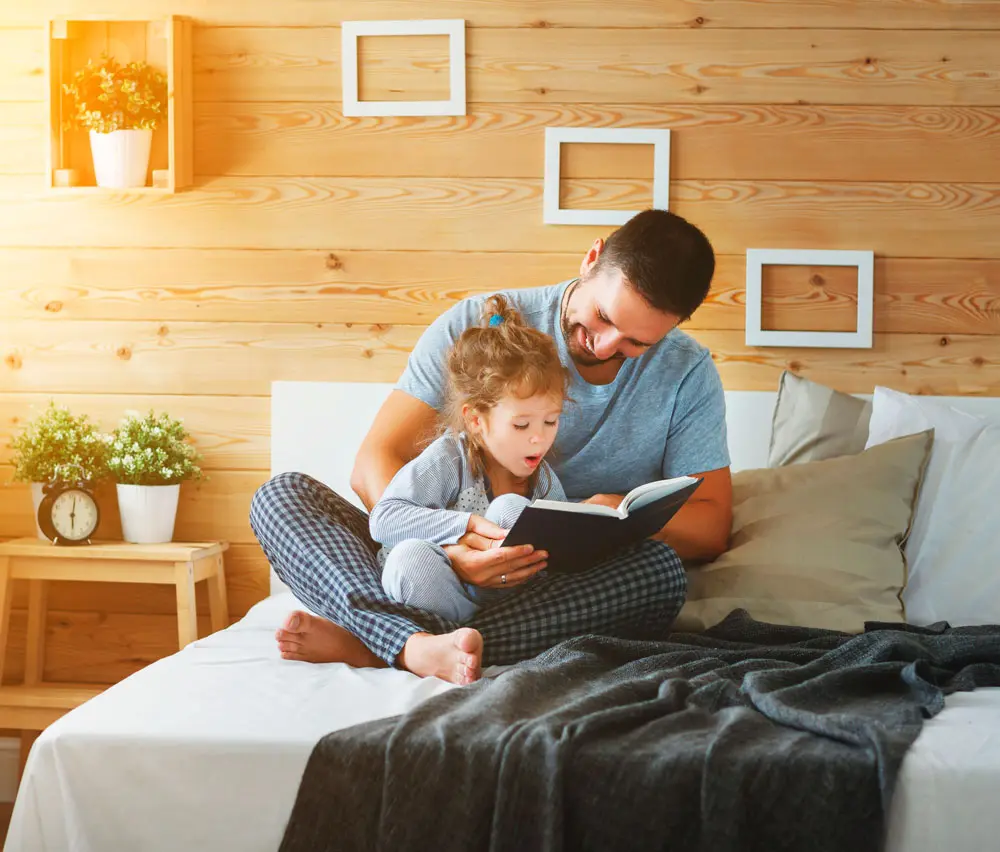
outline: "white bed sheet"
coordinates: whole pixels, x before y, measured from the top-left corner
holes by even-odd
[[[314,665],[280,660],[272,634],[286,613],[298,605],[288,592],[261,602],[239,623],[148,667],[60,719],[38,738],[30,755],[12,817],[5,850],[97,852],[272,850],[278,848],[306,761],[317,740],[329,731],[367,720],[399,714],[451,685],[390,670],[354,670],[342,665]],[[978,852],[1000,848],[1000,814],[994,792],[1000,788],[1000,688],[950,696],[946,710],[928,722],[905,760],[891,815],[888,852]]]

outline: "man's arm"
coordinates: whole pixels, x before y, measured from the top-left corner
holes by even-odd
[[[431,436],[436,424],[437,414],[432,407],[402,391],[394,389],[379,410],[357,454],[350,481],[351,487],[370,512],[396,473],[408,462],[417,456],[423,443]]]
[[[654,538],[670,544],[682,559],[693,561],[712,561],[727,550],[732,523],[732,485],[730,467],[716,470],[692,475],[703,479],[702,483],[685,504]]]

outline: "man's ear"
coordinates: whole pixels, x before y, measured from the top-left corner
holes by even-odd
[[[581,262],[580,273],[581,277],[585,277],[590,271],[596,263],[600,255],[603,251],[605,244],[603,239],[597,238]]]

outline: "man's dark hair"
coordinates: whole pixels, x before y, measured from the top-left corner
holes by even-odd
[[[593,274],[609,268],[620,270],[627,282],[655,308],[687,320],[707,297],[715,267],[715,256],[711,244],[703,232],[680,216],[665,210],[649,209],[636,215],[609,236],[593,270]]]

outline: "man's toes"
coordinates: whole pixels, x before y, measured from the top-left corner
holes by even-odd
[[[301,642],[289,641],[278,642],[278,648],[282,653],[289,652],[301,652],[302,648]]]
[[[304,657],[299,650],[282,650],[281,655],[282,659],[291,660],[304,661]]]
[[[290,631],[298,631],[303,628],[304,618],[304,614],[297,611],[290,614],[286,619],[283,625],[283,628]]]

